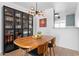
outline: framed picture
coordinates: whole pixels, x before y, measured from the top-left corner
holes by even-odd
[[[39,26],[42,27],[46,27],[47,23],[47,19],[45,18],[41,19],[39,21]]]

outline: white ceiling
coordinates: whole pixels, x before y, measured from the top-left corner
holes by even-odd
[[[52,8],[56,9],[55,10],[55,12],[62,13],[70,14],[75,13],[77,4],[77,2],[38,2],[37,5],[38,9],[41,10]],[[34,7],[35,9],[36,5],[36,2],[13,2],[13,3],[25,8],[26,8],[26,10],[31,8]]]
[[[27,9],[31,8],[33,8],[31,7],[36,8],[36,2],[13,2],[13,3],[23,7]],[[50,8],[53,8],[53,3],[49,2],[38,2],[37,4],[37,8],[42,10]]]
[[[58,2],[54,3],[54,8],[56,12],[63,13],[61,12],[68,14],[70,14],[75,13],[76,9],[78,3],[76,2]]]

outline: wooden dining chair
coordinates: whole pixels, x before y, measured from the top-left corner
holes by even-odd
[[[48,42],[46,42],[46,43],[42,45],[37,48],[37,52],[39,55],[43,55],[44,56],[48,54]]]
[[[48,43],[46,43],[39,46],[39,47],[29,52],[29,54],[31,54],[33,56],[44,56],[48,54]]]
[[[51,49],[53,49],[53,54],[55,57],[55,53],[54,49],[56,46],[56,37],[54,37],[51,41],[51,43],[48,43],[48,47],[50,52],[50,56],[52,55],[51,51],[52,53]]]

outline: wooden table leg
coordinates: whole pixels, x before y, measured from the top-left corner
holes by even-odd
[[[25,55],[23,56],[29,56],[28,49],[29,51],[29,48],[25,49],[27,48],[20,48],[25,51]]]
[[[28,48],[26,49],[25,50],[26,53],[25,56],[29,56],[31,55],[27,52],[31,49]]]

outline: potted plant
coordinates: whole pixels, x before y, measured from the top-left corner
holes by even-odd
[[[42,32],[37,32],[37,37],[40,38],[42,37]]]

